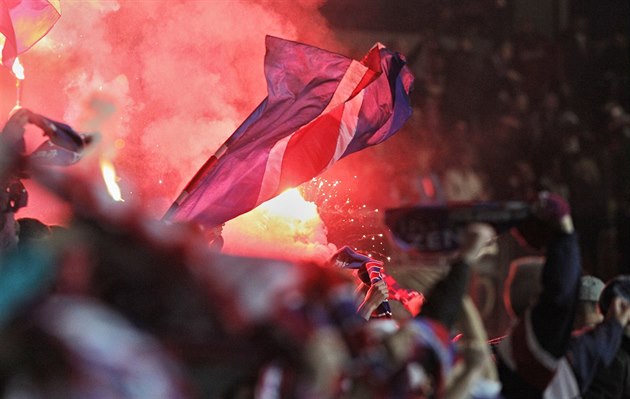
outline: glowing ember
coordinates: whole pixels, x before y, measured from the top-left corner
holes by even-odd
[[[19,58],[16,57],[12,67],[12,71],[15,76],[18,80],[24,80],[25,78],[23,65],[20,63]]]
[[[110,161],[105,159],[101,159],[100,164],[103,177],[107,190],[109,194],[115,201],[121,202],[125,201],[122,198],[120,188],[117,183],[116,173],[113,165]]]
[[[297,220],[303,222],[305,222],[319,217],[316,204],[312,202],[307,202],[296,187],[291,189],[287,190],[278,196],[260,205],[259,208],[264,211],[268,212],[270,216]]]

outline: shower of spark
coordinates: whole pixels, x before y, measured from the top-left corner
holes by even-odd
[[[330,181],[322,177],[317,177],[297,188],[288,190],[248,213],[226,223],[223,232],[225,243],[222,251],[233,254],[321,262],[328,260],[339,246],[348,245],[369,256],[384,262],[390,262],[384,230],[379,210],[370,208],[365,204],[357,204],[350,194],[349,185],[339,180]]]
[[[387,247],[387,240],[383,233],[384,229],[379,209],[370,208],[366,204],[358,203],[351,197],[350,185],[338,180],[330,181],[322,177],[317,177],[302,185],[305,198],[317,204],[320,215],[328,230],[328,240],[337,246],[348,245],[361,252],[376,259],[386,262],[390,260]],[[357,180],[356,175],[352,179]]]

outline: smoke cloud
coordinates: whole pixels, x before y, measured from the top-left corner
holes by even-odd
[[[194,173],[260,102],[266,95],[266,84],[263,73],[264,39],[267,34],[304,42],[335,51],[341,51],[319,10],[322,0],[284,1],[280,0],[235,1],[231,0],[197,1],[150,0],[138,1],[99,1],[69,0],[62,2],[62,17],[45,38],[20,58],[25,70],[23,106],[51,118],[64,121],[81,131],[99,131],[102,137],[98,155],[110,158],[116,167],[124,198],[141,201],[150,215],[160,217]],[[39,217],[50,223],[60,222],[66,214],[49,198],[40,203],[40,192],[32,187],[30,206],[22,211],[23,215]],[[14,82],[8,70],[3,70],[1,110],[6,116],[14,104]]]
[[[214,0],[210,1],[160,0],[121,1],[63,0],[61,18],[45,38],[19,58],[26,69],[22,105],[47,117],[66,122],[81,132],[99,132],[101,138],[98,148],[73,168],[95,180],[101,179],[98,158],[105,157],[115,165],[124,201],[141,203],[148,216],[160,218],[194,174],[267,94],[263,68],[265,34],[302,42],[348,55],[350,51],[338,42],[319,10],[324,0]],[[385,143],[342,160],[322,176],[341,181],[357,204],[373,202],[378,208],[388,204],[383,194],[392,166],[383,161],[391,157]],[[320,218],[304,228],[301,238],[281,237],[283,227],[279,221],[270,221],[263,228],[275,239],[276,252],[261,255],[275,256],[293,244],[309,259],[326,259],[336,248],[326,240],[326,231]],[[63,224],[70,213],[68,207],[42,189],[26,181],[30,196],[29,205],[18,213],[18,217],[36,217],[49,224]],[[245,252],[247,234],[262,235],[261,231],[247,232],[247,220],[226,225],[226,251]],[[0,115],[7,115],[15,103],[15,82],[8,69],[0,72]],[[29,134],[27,140],[42,140],[41,135]],[[262,248],[270,244],[251,242],[251,247]],[[336,244],[344,245],[349,242],[342,237]]]

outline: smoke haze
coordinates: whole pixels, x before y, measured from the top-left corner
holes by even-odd
[[[267,94],[263,68],[265,34],[302,42],[351,56],[357,56],[338,42],[319,10],[324,0],[216,0],[178,1],[168,0],[108,1],[62,0],[62,16],[47,36],[19,58],[26,69],[22,105],[49,118],[65,121],[79,131],[100,133],[100,144],[91,154],[72,168],[94,180],[101,179],[98,159],[104,157],[115,165],[124,201],[140,203],[148,216],[160,218],[194,174]],[[387,205],[383,190],[393,166],[388,160],[390,152],[385,143],[342,160],[323,176],[342,183],[358,206],[370,201],[379,208]],[[318,260],[328,258],[337,247],[328,243],[326,228],[320,218],[304,226],[299,240],[293,235],[282,236],[282,221],[266,222],[267,237],[275,240],[275,251],[258,254],[274,257],[291,247],[303,258]],[[19,211],[18,217],[36,217],[48,224],[63,224],[71,212],[65,204],[26,180],[30,206]],[[262,237],[261,225],[247,227],[248,218],[226,225],[226,251],[250,253],[269,245]],[[8,70],[2,69],[0,76],[0,112],[7,116],[15,103],[15,81]],[[27,140],[42,140],[41,134],[27,132]],[[337,244],[349,244],[342,238]]]
[[[238,1],[228,0],[198,1],[95,1],[62,1],[62,17],[45,38],[20,58],[25,70],[23,106],[53,119],[62,120],[81,131],[99,131],[102,137],[97,156],[110,157],[117,169],[124,198],[142,201],[150,215],[160,217],[194,173],[266,95],[266,84],[263,73],[264,39],[267,34],[304,42],[335,51],[341,51],[323,17],[319,14],[320,0],[285,1],[281,0]],[[17,216],[37,216],[49,223],[56,223],[66,214],[48,198],[41,200],[41,192],[29,186],[31,204]],[[14,80],[8,70],[3,69],[1,111],[7,115],[15,102]],[[85,161],[82,169],[97,163]]]

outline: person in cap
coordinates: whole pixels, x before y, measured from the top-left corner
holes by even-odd
[[[541,199],[546,209],[532,223],[540,224],[525,226],[520,229],[528,243],[535,248],[545,248],[545,257],[527,257],[513,261],[506,283],[505,302],[509,314],[517,319],[515,327],[497,346],[498,368],[503,386],[503,395],[507,398],[576,398],[589,387],[598,364],[609,364],[619,346],[622,328],[630,321],[630,303],[617,299],[602,323],[577,335],[572,335],[575,315],[580,305],[580,298],[593,298],[592,279],[580,277],[581,269],[577,236],[570,224],[570,210],[567,203],[560,197],[547,195]],[[542,228],[541,223],[549,223],[548,228]]]
[[[618,398],[626,398],[630,397],[630,328],[627,323],[620,338],[621,342],[611,362],[606,365],[601,365],[597,368],[591,384],[583,395],[583,399]],[[599,306],[602,313],[607,314],[613,309],[619,301],[630,301],[630,275],[620,275],[609,281],[604,288],[599,298]]]
[[[578,300],[578,305],[576,310],[576,314],[574,322],[574,330],[579,330],[586,327],[588,328],[593,327],[600,323],[604,320],[604,315],[599,311],[598,301],[605,284],[601,279],[591,275],[583,275],[580,280],[580,286]]]
[[[567,357],[581,395],[591,389],[599,370],[608,368],[612,365],[620,349],[625,330],[629,330],[630,318],[630,290],[626,293],[616,289],[604,288],[600,296],[599,306],[602,316],[602,321],[591,327],[586,326],[575,332],[570,342]],[[592,279],[583,279],[583,284],[580,291],[582,295],[580,302],[586,302],[596,295],[597,289]],[[606,398],[619,396],[601,396]],[[591,291],[594,285],[596,292]],[[617,283],[611,285],[616,288]],[[627,285],[630,287],[630,280]],[[586,284],[586,289],[582,290]]]

